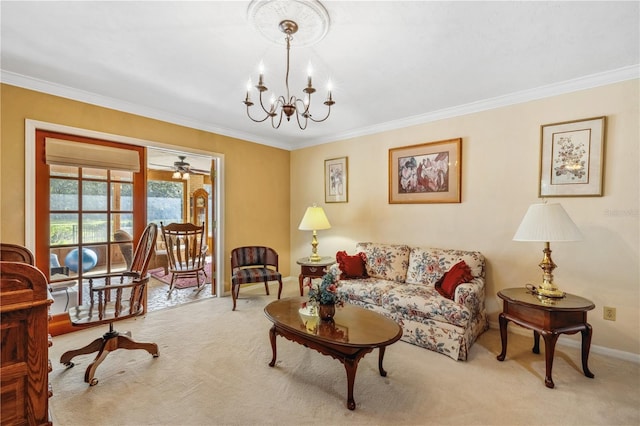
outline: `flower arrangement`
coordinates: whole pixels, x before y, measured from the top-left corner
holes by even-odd
[[[319,284],[315,284],[309,277],[307,280],[306,285],[309,289],[309,302],[306,304],[316,307],[319,305],[334,305],[343,306],[344,302],[337,292],[339,285],[338,276],[331,272],[327,272],[322,278],[321,282]]]

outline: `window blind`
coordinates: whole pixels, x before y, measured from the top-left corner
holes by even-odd
[[[135,172],[140,172],[140,161],[138,151],[64,140],[52,138],[45,138],[46,163],[52,165],[61,165],[78,167],[128,171]]]

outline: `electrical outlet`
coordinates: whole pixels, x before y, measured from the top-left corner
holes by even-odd
[[[603,318],[606,320],[615,321],[616,319],[616,308],[614,307],[609,307],[605,306],[603,309]]]

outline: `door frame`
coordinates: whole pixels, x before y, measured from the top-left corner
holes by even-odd
[[[147,140],[112,134],[30,119],[25,119],[25,126],[25,246],[35,253],[35,201],[36,193],[35,189],[36,175],[35,161],[36,135],[37,130],[51,131],[145,147],[159,148],[196,154],[210,156],[215,164],[215,175],[213,183],[215,189],[213,196],[213,231],[215,250],[215,288],[217,297],[225,296],[224,287],[224,273],[225,263],[223,258],[224,250],[224,210],[222,201],[224,200],[224,154]]]

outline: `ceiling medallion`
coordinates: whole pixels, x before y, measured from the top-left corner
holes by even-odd
[[[313,0],[252,0],[247,9],[247,18],[251,25],[266,39],[274,43],[285,45],[286,43],[277,24],[285,20],[295,21],[300,29],[295,38],[296,46],[303,47],[312,45],[323,39],[329,30],[330,20],[328,13],[319,1]]]
[[[311,66],[308,70],[307,85],[303,90],[304,94],[302,98],[290,95],[289,86],[290,51],[293,34],[296,34],[296,44],[302,39],[302,43],[312,44],[323,38],[328,29],[329,20],[327,12],[318,1],[297,1],[271,0],[267,1],[253,0],[250,5],[248,11],[248,16],[253,25],[266,37],[271,41],[283,40],[287,50],[285,84],[287,94],[276,97],[272,92],[267,108],[263,99],[263,93],[268,90],[264,83],[263,66],[261,62],[258,84],[254,86],[258,93],[260,106],[264,115],[261,119],[252,117],[250,109],[254,104],[251,99],[252,81],[248,80],[246,96],[243,102],[247,108],[247,115],[253,122],[262,122],[269,119],[273,128],[279,128],[285,116],[288,122],[294,115],[300,129],[305,130],[309,120],[316,122],[323,122],[330,116],[331,106],[335,104],[332,97],[331,88],[331,83],[328,84],[328,92],[327,97],[323,104],[328,107],[326,114],[322,119],[313,118],[310,109],[312,95],[316,90],[312,84]],[[275,39],[268,27],[267,22],[273,28],[277,28],[279,37]],[[304,25],[309,25],[310,31],[305,31]],[[302,32],[298,32],[300,28],[304,28]]]

